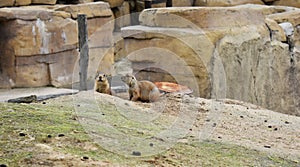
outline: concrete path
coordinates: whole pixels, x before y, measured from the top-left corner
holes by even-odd
[[[6,102],[10,99],[16,99],[14,98],[24,97],[32,95],[36,95],[38,100],[41,100],[53,97],[64,95],[68,95],[78,93],[78,90],[72,89],[57,88],[51,87],[42,87],[38,88],[25,88],[7,89],[0,89],[0,102]]]

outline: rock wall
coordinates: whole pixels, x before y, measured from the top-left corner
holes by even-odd
[[[149,9],[142,12],[140,18],[141,25],[122,28],[122,34],[124,38],[124,49],[122,54],[132,61],[132,68],[139,78],[155,80],[175,81],[181,84],[187,85],[193,89],[195,94],[208,98],[231,98],[254,103],[279,112],[300,115],[300,99],[299,82],[300,78],[299,71],[300,67],[299,58],[300,54],[299,35],[299,9],[288,7],[271,7],[259,5],[244,5],[235,7],[191,8],[177,8]],[[287,34],[288,29],[281,24],[290,23],[293,29],[292,34]]]
[[[113,43],[112,36],[112,32],[114,28],[113,15],[108,4],[101,2],[91,4],[46,6],[21,7],[15,8],[0,8],[0,31],[2,35],[0,37],[0,72],[1,78],[0,83],[0,87],[33,87],[50,85],[58,87],[66,86],[78,81],[78,32],[78,27],[76,19],[79,12],[87,14],[88,20],[88,29],[90,53],[90,62],[89,77],[91,80],[99,67],[104,68],[98,70],[108,70],[113,63],[113,53],[112,49]],[[99,65],[103,59],[103,66]]]

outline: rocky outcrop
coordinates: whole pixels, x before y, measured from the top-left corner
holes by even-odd
[[[208,98],[229,98],[241,100],[264,106],[275,111],[299,115],[300,92],[298,90],[300,77],[299,72],[300,67],[299,60],[298,42],[293,42],[292,50],[290,41],[298,41],[298,32],[294,31],[292,35],[288,35],[280,23],[285,22],[290,22],[294,29],[300,24],[297,13],[300,9],[285,7],[270,7],[258,5],[244,5],[234,7],[188,8],[149,9],[141,13],[140,18],[141,25],[123,28],[124,46],[123,54],[130,60],[134,71],[140,79],[175,81],[181,84],[186,85],[193,89],[195,94]]]
[[[1,54],[0,69],[1,80],[0,81],[0,87],[33,87],[50,85],[59,87],[71,84],[78,81],[78,39],[77,30],[78,28],[76,18],[78,13],[85,13],[88,18],[88,29],[90,52],[90,63],[89,78],[92,79],[98,68],[103,67],[99,63],[104,59],[105,69],[100,70],[109,71],[108,67],[113,63],[113,53],[111,47],[113,46],[112,37],[112,33],[114,26],[113,22],[109,22],[113,19],[113,15],[107,3],[99,2],[91,4],[71,5],[49,7],[45,6],[41,6],[14,8],[4,8],[0,9],[0,19],[1,25],[0,30],[1,34],[0,41],[0,50]],[[105,59],[102,57],[110,57]]]

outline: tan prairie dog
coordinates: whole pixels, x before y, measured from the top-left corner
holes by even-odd
[[[95,78],[95,88],[94,88],[96,92],[103,93],[107,94],[112,95],[110,85],[108,79],[108,75],[98,72]]]
[[[134,76],[130,74],[126,74],[126,75],[121,77],[121,80],[126,83],[129,87],[129,99],[132,101],[139,101],[137,100],[144,102],[154,102],[158,100],[160,96],[160,94],[159,90],[154,83],[145,80],[141,81],[138,81]]]

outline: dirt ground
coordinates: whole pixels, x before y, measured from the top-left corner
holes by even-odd
[[[155,121],[168,126],[165,133],[158,138],[171,143],[176,142],[199,141],[212,140],[224,143],[234,144],[247,147],[248,148],[286,157],[299,161],[300,153],[300,117],[293,116],[279,113],[268,110],[255,105],[235,100],[226,99],[220,100],[210,100],[187,95],[173,94],[169,94],[162,96],[159,102],[153,103],[147,103],[124,101],[127,97],[123,95],[119,96],[123,99],[115,98],[108,98],[100,97],[96,94],[95,98],[100,99],[116,106],[120,113],[123,108],[130,110],[123,114],[123,116],[132,120],[144,123],[149,123]],[[138,109],[132,112],[132,108]],[[171,134],[177,131],[176,135]],[[171,141],[168,137],[174,138]]]
[[[162,96],[159,102],[151,103],[132,102],[127,100],[126,94],[118,94],[122,98],[96,93],[91,90],[74,95],[64,96],[32,104],[20,104],[0,103],[1,111],[0,164],[8,166],[135,166],[300,166],[300,117],[287,115],[267,110],[255,105],[229,99],[217,100],[212,100],[195,97],[189,95],[169,94]]]

